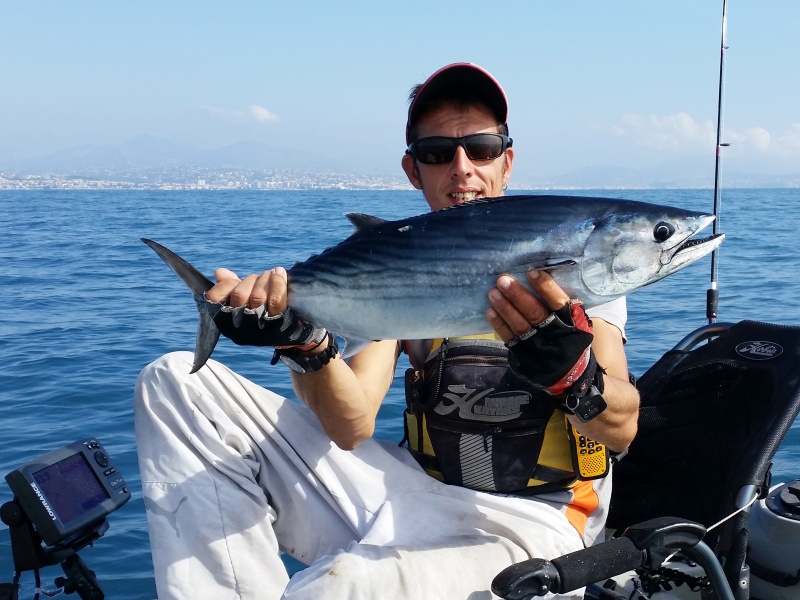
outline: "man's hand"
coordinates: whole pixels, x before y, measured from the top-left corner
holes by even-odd
[[[217,269],[215,273],[216,285],[206,292],[206,300],[220,304],[220,310],[213,319],[221,333],[239,345],[268,346],[280,347],[299,346],[304,350],[317,347],[325,338],[327,331],[299,318],[288,305],[288,275],[284,268],[278,267],[258,275],[253,274],[241,279],[229,269]]]
[[[254,274],[248,275],[243,281],[232,271],[222,268],[216,270],[214,276],[217,281],[216,285],[206,292],[206,298],[212,302],[226,303],[233,308],[241,306],[254,309],[266,304],[268,316],[275,316],[285,311],[287,307],[288,274],[283,267],[277,267],[258,275]]]
[[[536,387],[556,396],[571,395],[582,397],[589,388],[597,370],[597,363],[591,351],[593,336],[592,327],[581,304],[571,300],[549,274],[533,271],[526,274],[532,287],[540,296],[541,300],[508,275],[499,277],[497,287],[491,290],[489,296],[492,307],[487,311],[486,317],[509,348],[509,363],[513,371]]]
[[[547,272],[528,271],[527,279],[539,298],[509,275],[503,275],[498,278],[497,287],[490,289],[489,296],[491,306],[485,315],[502,340],[507,343],[529,332],[534,324],[542,323],[554,311],[566,306],[571,299]]]

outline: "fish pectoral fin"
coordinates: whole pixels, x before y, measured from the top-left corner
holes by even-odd
[[[529,271],[548,271],[571,267],[577,264],[576,260],[567,259],[565,260],[557,261],[557,260],[528,263],[516,266],[506,272],[512,275],[523,275]]]
[[[577,265],[577,261],[569,259],[561,261],[555,262],[549,262],[543,265],[533,265],[529,266],[527,270],[544,270],[546,271],[570,267]]]
[[[357,232],[366,231],[374,228],[382,224],[387,222],[387,220],[377,217],[361,213],[347,213],[345,216],[355,228]]]

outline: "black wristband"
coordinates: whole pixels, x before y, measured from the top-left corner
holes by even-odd
[[[275,365],[279,359],[285,364],[294,372],[300,374],[312,373],[320,370],[326,365],[338,354],[338,344],[333,334],[327,333],[328,344],[323,352],[309,356],[298,350],[296,348],[276,349],[271,360],[270,364]]]
[[[604,381],[603,377],[605,370],[597,364],[596,369],[590,385],[582,393],[573,388],[570,392],[563,396],[556,398],[557,404],[557,408],[568,414],[574,414],[582,423],[586,423],[600,414],[608,407],[602,395],[604,388]]]

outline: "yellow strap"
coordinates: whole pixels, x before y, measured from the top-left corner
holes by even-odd
[[[472,335],[454,337],[446,338],[451,341],[480,339],[501,341],[501,338],[494,332],[491,333]],[[431,350],[432,352],[438,349],[443,344],[443,338],[433,339]]]

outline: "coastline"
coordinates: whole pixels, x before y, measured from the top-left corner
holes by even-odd
[[[138,170],[132,169],[125,173],[109,172],[102,174],[29,173],[13,171],[0,171],[0,191],[51,191],[62,190],[75,191],[90,190],[101,191],[124,190],[200,191],[228,191],[232,190],[285,191],[333,190],[348,191],[413,191],[413,187],[405,180],[398,178],[327,172],[273,171],[256,171],[241,169]],[[562,179],[557,182],[519,182],[509,187],[509,191],[650,190],[713,189],[713,182],[688,181],[621,183],[584,182],[566,183]],[[800,174],[794,176],[756,177],[748,176],[725,182],[726,189],[800,189]]]

